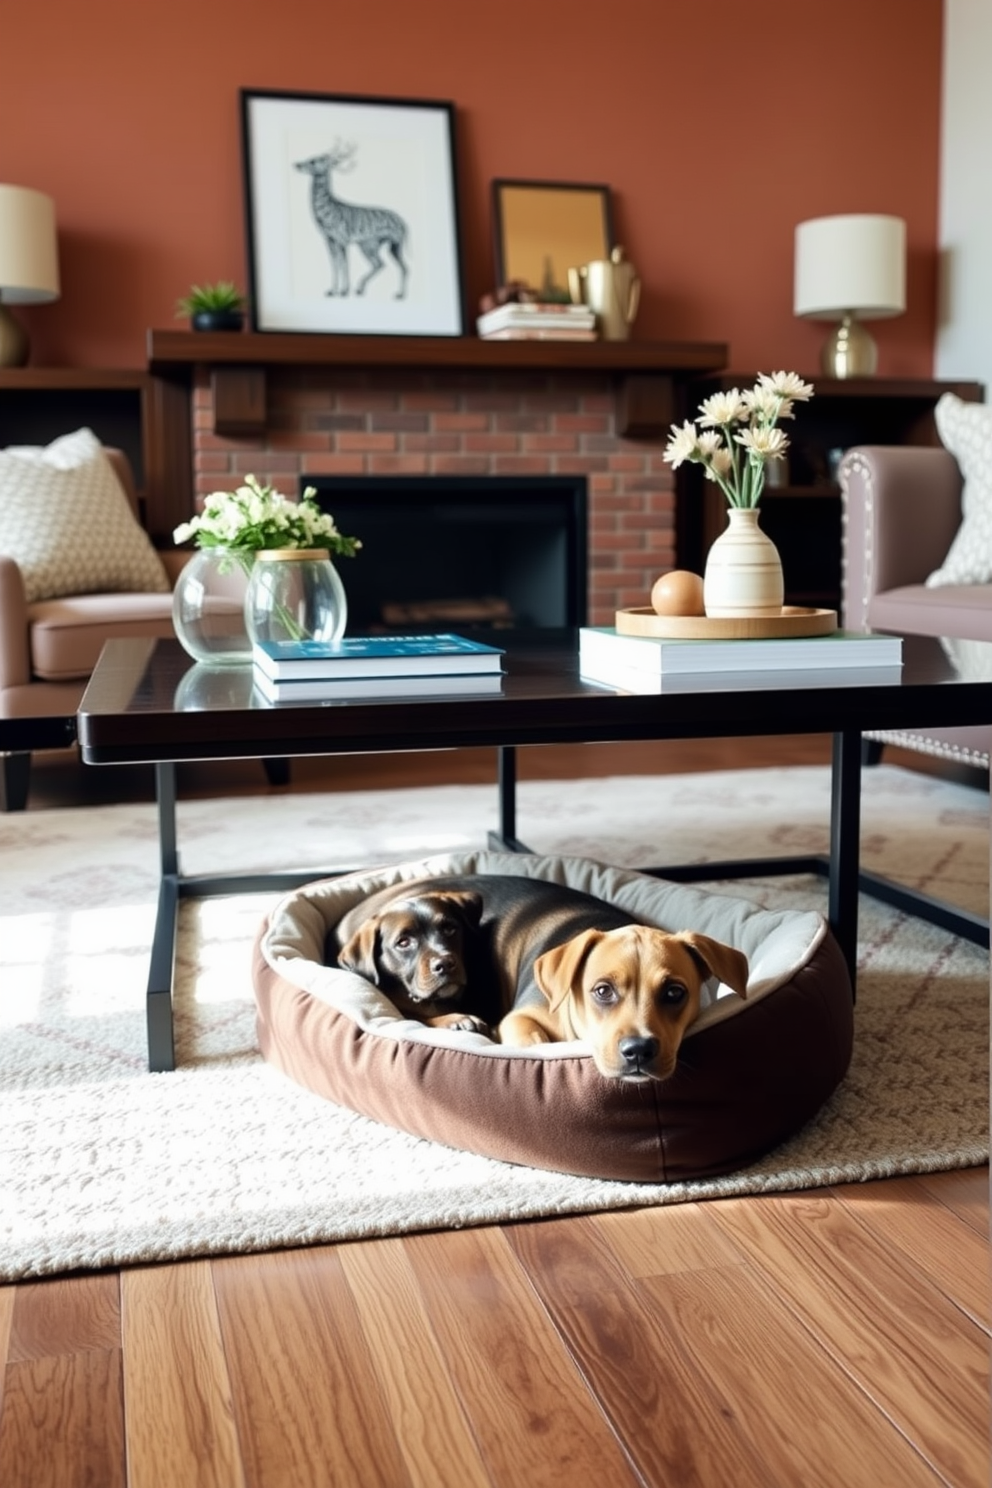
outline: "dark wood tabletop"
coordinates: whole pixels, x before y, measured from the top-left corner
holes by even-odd
[[[418,750],[437,748],[877,730],[933,725],[992,724],[992,643],[980,679],[965,678],[955,670],[937,639],[909,636],[904,642],[901,680],[883,685],[858,685],[856,670],[810,676],[809,685],[785,685],[772,673],[758,686],[746,674],[735,680],[698,677],[689,691],[683,678],[660,695],[634,694],[579,680],[576,631],[506,638],[505,677],[500,695],[314,703],[268,704],[253,691],[251,666],[210,669],[193,663],[175,640],[118,640],[106,645],[81,703],[76,726],[83,759],[90,764]]]

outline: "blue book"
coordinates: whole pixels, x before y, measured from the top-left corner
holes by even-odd
[[[451,633],[435,635],[344,637],[337,641],[258,642],[253,645],[253,657],[256,668],[267,677],[280,681],[326,678],[430,677],[448,675],[492,675],[501,673],[503,649]]]

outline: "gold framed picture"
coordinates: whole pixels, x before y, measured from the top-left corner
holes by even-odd
[[[568,300],[568,269],[596,260],[608,259],[614,245],[609,187],[605,185],[498,179],[492,181],[492,206],[496,286],[520,280],[549,299]]]

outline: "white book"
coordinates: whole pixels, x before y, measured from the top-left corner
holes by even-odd
[[[598,333],[595,329],[575,328],[568,326],[538,327],[529,325],[521,327],[509,327],[499,330],[480,333],[480,339],[499,340],[533,340],[567,342],[574,341],[589,342],[598,340]]]
[[[475,675],[469,674],[422,676],[347,677],[337,680],[324,676],[306,680],[275,680],[256,667],[252,671],[255,692],[263,701],[271,703],[316,702],[344,702],[374,699],[393,700],[499,695],[502,687],[502,673]]]
[[[607,681],[612,671],[634,669],[658,676],[676,673],[736,672],[741,670],[768,671],[801,671],[817,669],[901,666],[903,641],[900,636],[844,631],[822,636],[760,639],[677,639],[642,637],[618,633],[614,627],[582,627],[579,642],[580,671]]]
[[[559,304],[511,302],[478,315],[476,323],[478,333],[483,336],[506,328],[569,326],[586,329],[595,329],[595,314],[588,307],[569,304]]]
[[[604,669],[608,675],[597,675],[594,665],[588,669],[580,665],[580,680],[616,690],[643,695],[655,695],[697,692],[755,690],[779,690],[784,688],[873,687],[899,686],[902,676],[901,665],[890,666],[828,667],[798,670],[776,669],[764,671],[744,669],[727,672],[678,672],[661,674],[634,667],[620,668],[614,666]]]

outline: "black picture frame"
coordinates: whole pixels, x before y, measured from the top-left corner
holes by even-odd
[[[611,195],[608,185],[535,180],[494,179],[491,184],[494,261],[497,287],[518,279],[550,298],[568,298],[567,269],[609,257],[614,244]]]
[[[428,336],[462,336],[465,327],[457,188],[454,104],[444,101],[242,89],[240,94],[245,213],[251,324],[255,331]],[[347,190],[337,184],[347,176]]]

